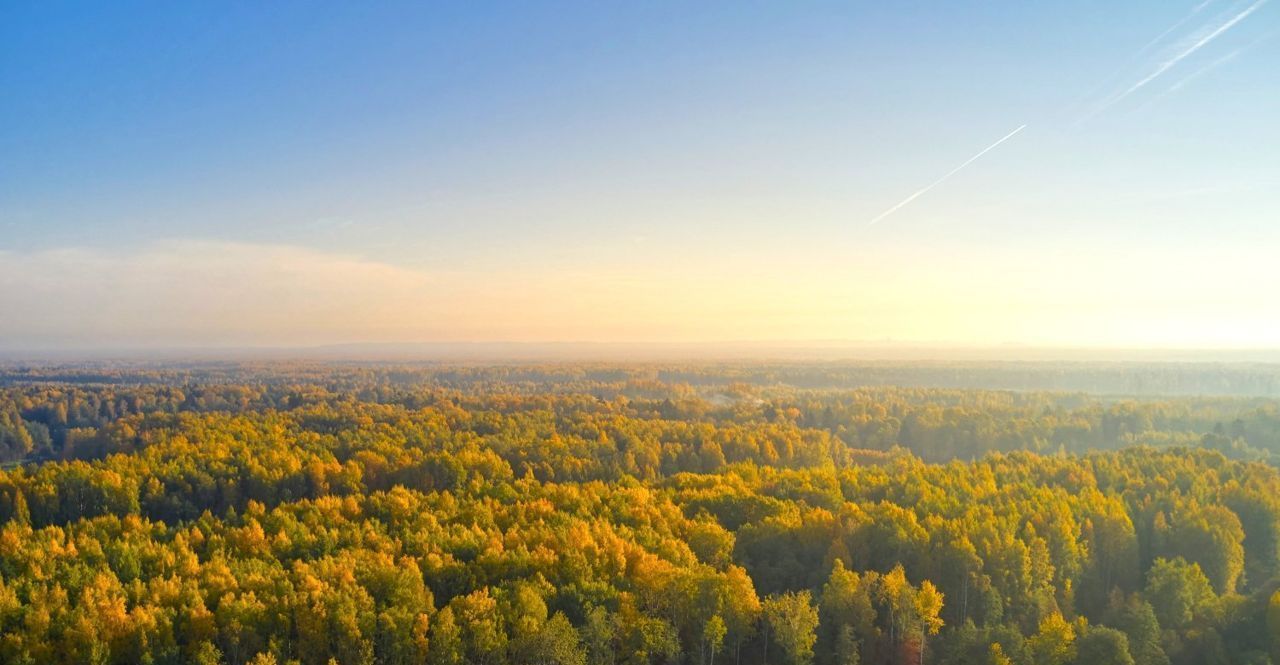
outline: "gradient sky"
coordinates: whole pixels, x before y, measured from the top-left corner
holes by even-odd
[[[538,341],[891,340],[933,343],[1196,347],[1277,347],[1280,339],[1280,1],[997,2],[698,3],[5,3],[0,9],[0,348],[291,345],[378,341],[483,340]],[[867,223],[1025,123],[1028,128],[874,225]]]

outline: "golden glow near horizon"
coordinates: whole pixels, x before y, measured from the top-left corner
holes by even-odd
[[[10,340],[80,342],[76,330],[91,330],[98,343],[298,345],[390,341],[552,341],[655,342],[883,340],[963,344],[1021,343],[1037,345],[1266,347],[1280,342],[1280,316],[1270,297],[1280,284],[1264,249],[1235,251],[1229,254],[1092,252],[1029,257],[1012,252],[877,252],[858,262],[812,253],[720,259],[680,265],[639,259],[633,264],[456,271],[414,269],[297,247],[174,241],[126,251],[63,250],[23,255],[0,253],[0,285],[6,310],[25,314],[0,320],[0,334]]]

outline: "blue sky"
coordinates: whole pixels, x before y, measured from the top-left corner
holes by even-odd
[[[1271,255],[1280,253],[1280,3],[1187,2],[636,3],[632,6],[591,3],[8,3],[0,14],[0,304],[28,314],[0,324],[11,345],[270,344],[457,339],[551,340],[890,339],[963,343],[1219,346],[1275,346],[1280,337]],[[1027,129],[876,225],[865,223],[1025,123]]]

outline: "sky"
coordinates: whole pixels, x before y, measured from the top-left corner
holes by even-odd
[[[905,2],[495,3],[13,2],[0,5],[0,350],[283,346],[426,341],[594,342],[843,341],[954,345],[1204,348],[1280,348],[1280,0]]]

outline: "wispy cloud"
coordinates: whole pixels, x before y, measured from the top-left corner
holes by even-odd
[[[1213,0],[1206,0],[1196,6],[1186,15],[1179,21],[1143,46],[1135,55],[1135,57],[1141,56],[1160,43],[1166,38],[1181,28],[1197,16],[1205,9],[1215,1]]]
[[[1128,71],[1146,54],[1154,47],[1160,44],[1167,38],[1200,14],[1207,7],[1215,2],[1215,0],[1204,0],[1174,24],[1149,41],[1126,60],[1124,64],[1118,67],[1080,98],[1075,106],[1081,106],[1094,99],[1096,95],[1119,79],[1122,75]],[[1096,109],[1087,115],[1085,119],[1098,113]]]
[[[1214,60],[1198,69],[1196,71],[1173,84],[1166,92],[1171,93],[1176,92],[1194,80],[1227,63],[1235,59],[1243,53],[1245,49],[1241,48]]]
[[[1202,29],[1179,44],[1170,55],[1156,64],[1152,71],[1123,91],[1104,101],[1089,117],[1097,114],[1109,108],[1142,89],[1168,72],[1184,60],[1202,49],[1250,16],[1270,0],[1257,0],[1243,10]]]
[[[912,194],[900,202],[869,221],[866,226],[872,226],[888,217],[937,186],[941,184],[989,152],[1012,138],[1028,126],[1023,124],[967,160],[938,179]]]
[[[407,318],[399,312],[421,312],[439,287],[435,275],[350,256],[297,247],[204,241],[174,240],[125,249],[64,248],[29,252],[0,252],[0,310],[25,312],[25,316],[0,319],[0,339],[42,338],[53,339],[91,335],[108,341],[126,338],[204,341],[219,339],[284,339],[284,332],[305,340],[338,338],[356,328]],[[421,316],[415,316],[414,324],[426,325]]]
[[[1254,41],[1210,62],[1172,85],[1165,94],[1176,92],[1200,77],[1225,64],[1234,60],[1246,52],[1275,37],[1277,32],[1273,31]]]
[[[1193,82],[1219,68],[1237,59],[1244,53],[1273,38],[1280,33],[1273,31],[1250,43],[1234,50],[1225,55],[1211,61],[1179,80],[1159,94],[1151,98],[1134,110],[1135,113],[1142,111],[1153,105],[1178,92]]]

